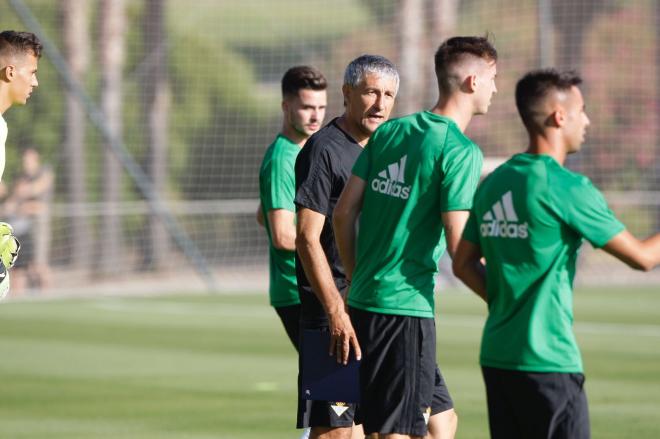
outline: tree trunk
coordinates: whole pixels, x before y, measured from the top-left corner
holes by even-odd
[[[434,92],[428,94],[426,105],[431,106],[437,102],[438,87],[435,72],[434,55],[440,45],[447,39],[456,34],[457,23],[458,19],[458,11],[460,0],[431,0],[431,17],[430,44],[431,50],[429,54],[426,58],[428,63],[425,70],[427,72],[426,84],[427,90]]]
[[[554,0],[552,4],[554,6],[553,15],[554,26],[558,33],[559,40],[555,59],[560,69],[571,69],[579,71],[581,66],[583,57],[584,37],[598,13],[603,10],[604,5],[602,0],[591,0],[588,2],[580,2],[572,0]]]
[[[434,41],[436,49],[442,42],[455,34],[458,15],[458,11],[460,0],[432,0],[431,5],[433,9],[431,13],[432,23],[431,37]]]
[[[71,216],[69,228],[71,248],[65,250],[70,252],[72,265],[76,270],[90,269],[91,253],[91,232],[88,219],[85,215],[84,204],[87,200],[85,152],[85,141],[86,117],[81,102],[69,91],[66,96],[66,108],[64,142],[63,147],[67,172],[65,176],[68,198],[71,205]],[[61,0],[60,4],[63,20],[63,36],[66,58],[75,79],[82,82],[87,71],[90,55],[89,13],[87,0]]]
[[[101,85],[101,108],[105,116],[109,128],[114,138],[120,139],[122,135],[122,74],[124,59],[125,10],[124,5],[124,0],[100,0],[100,57]],[[121,218],[116,211],[120,199],[121,187],[121,165],[110,149],[106,147],[103,154],[103,213],[99,238],[100,244],[99,250],[100,256],[98,269],[101,275],[108,276],[120,272],[122,265],[121,251],[122,247]]]
[[[401,79],[401,86],[397,106],[400,114],[408,114],[421,110],[421,92],[424,85],[420,53],[422,48],[423,18],[423,0],[401,0],[398,18],[400,56],[399,61],[399,71]]]
[[[660,1],[655,1],[655,26],[656,32],[655,36],[656,66],[655,72],[656,78],[656,94],[655,99],[656,117],[657,121],[655,125],[660,126]],[[658,155],[660,155],[660,138],[656,133],[655,152],[654,156],[656,157],[654,169],[652,171],[652,175],[650,185],[651,190],[656,191],[660,190],[660,160],[658,160]],[[654,223],[655,227],[654,230],[660,230],[660,206],[656,205],[655,212]]]
[[[146,131],[146,143],[148,148],[146,164],[146,171],[154,188],[154,192],[164,199],[166,194],[167,153],[168,137],[168,121],[170,97],[167,70],[167,48],[165,28],[164,0],[147,0],[143,28],[145,55],[147,62],[144,103],[144,112]],[[145,241],[143,263],[144,269],[162,269],[169,250],[168,235],[163,224],[157,216],[152,213],[148,222],[148,229],[145,234]]]

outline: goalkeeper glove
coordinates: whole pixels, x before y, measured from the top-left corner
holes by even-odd
[[[8,224],[0,221],[0,300],[4,299],[8,292],[10,287],[9,275],[8,268],[11,268],[15,263],[20,246],[19,242],[13,234],[13,228]]]
[[[13,228],[8,223],[0,222],[0,262],[8,269],[14,265],[20,249],[20,244],[16,237],[13,234]]]

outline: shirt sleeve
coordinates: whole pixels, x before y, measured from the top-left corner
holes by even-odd
[[[297,207],[308,208],[329,217],[332,212],[328,212],[333,184],[333,178],[332,161],[329,150],[318,143],[308,143],[302,150],[297,158],[295,166],[296,192],[294,203]]]
[[[442,169],[442,177],[440,195],[440,208],[442,212],[461,210],[470,210],[472,206],[474,196],[479,180],[482,168],[483,157],[479,148],[474,144],[454,145],[448,145],[447,151],[442,157],[441,167]]]
[[[264,181],[265,190],[263,200],[263,206],[266,211],[278,209],[284,209],[293,212],[295,211],[294,199],[295,195],[295,176],[294,171],[295,159],[288,155],[282,154],[273,158],[264,169],[261,176]]]
[[[476,215],[473,208],[471,209],[470,214],[462,235],[463,239],[470,242],[478,245],[480,243],[479,238],[479,228],[478,224],[476,220]]]
[[[572,185],[565,191],[558,193],[555,202],[561,216],[569,227],[589,241],[594,247],[599,248],[604,246],[615,236],[626,228],[616,217],[609,207],[603,195],[591,182],[588,178],[582,177],[581,181],[577,184]],[[568,204],[566,200],[572,201]]]

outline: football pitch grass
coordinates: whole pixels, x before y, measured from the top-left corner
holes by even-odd
[[[108,298],[6,302],[0,305],[0,438],[166,438],[296,438],[300,435],[294,429],[297,362],[294,352],[264,294],[227,294],[210,296],[183,295],[152,298]],[[576,330],[585,363],[593,438],[660,438],[660,287],[618,288],[579,289],[575,296]],[[437,296],[438,359],[460,415],[458,438],[487,438],[486,409],[483,383],[477,363],[479,339],[486,307],[476,297],[466,292],[451,291]]]

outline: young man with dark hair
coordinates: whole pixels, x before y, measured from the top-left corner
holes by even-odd
[[[366,434],[377,434],[379,438],[422,437],[429,433],[435,438],[452,438],[456,432],[457,419],[451,398],[436,363],[434,307],[434,281],[438,260],[446,248],[453,256],[465,224],[482,167],[482,154],[478,146],[463,134],[473,115],[486,114],[495,90],[497,51],[485,37],[454,37],[441,44],[435,57],[440,95],[438,103],[429,111],[423,111],[385,123],[375,132],[353,168],[353,172],[334,212],[335,235],[347,277],[352,283],[348,297],[348,303],[363,357],[360,369],[362,419]],[[339,341],[347,348],[347,340],[343,338]]]
[[[261,166],[259,175],[260,195],[260,204],[257,216],[259,223],[265,226],[269,241],[270,269],[270,284],[269,291],[270,303],[275,309],[294,348],[298,351],[300,311],[300,302],[297,287],[295,264],[295,175],[294,170],[296,157],[309,137],[321,128],[327,104],[327,81],[321,72],[310,66],[297,66],[289,69],[284,75],[281,82],[283,123],[281,131],[266,151]]]
[[[8,128],[2,114],[15,104],[25,105],[34,88],[38,86],[36,73],[42,47],[37,37],[33,33],[10,31],[2,31],[0,35],[0,180],[4,172],[5,164],[5,145],[8,133]],[[9,275],[7,270],[14,264],[20,246],[14,236],[12,227],[6,223],[0,223],[0,299],[4,298],[9,289]]]
[[[348,285],[344,270],[339,260],[332,227],[333,210],[349,176],[351,168],[374,130],[390,116],[399,84],[398,72],[390,61],[380,56],[364,55],[352,61],[346,69],[342,88],[345,110],[343,115],[335,119],[309,139],[296,161],[296,194],[295,203],[297,207],[296,268],[301,304],[301,325],[305,330],[330,331],[330,350],[345,364],[348,359],[348,343],[353,342],[359,358],[359,349],[350,319],[345,310],[343,295]],[[362,429],[352,428],[356,405],[342,402],[310,401],[299,399],[298,427],[312,427],[311,438],[350,438],[353,431],[358,438]],[[346,339],[346,346],[336,346],[335,340]],[[306,353],[301,349],[301,361]]]
[[[585,176],[570,171],[563,167],[566,156],[580,150],[589,121],[579,86],[581,80],[575,73],[552,70],[540,70],[529,73],[517,83],[516,104],[529,136],[529,147],[525,153],[515,155],[486,178],[478,189],[471,214],[453,264],[455,274],[488,303],[489,313],[483,333],[480,360],[486,386],[491,438],[528,438],[585,439],[591,437],[582,361],[573,332],[572,288],[578,250],[584,238],[634,268],[648,270],[660,263],[660,233],[641,242],[629,233],[608,207],[604,197]],[[482,255],[486,261],[485,268],[481,263]]]

